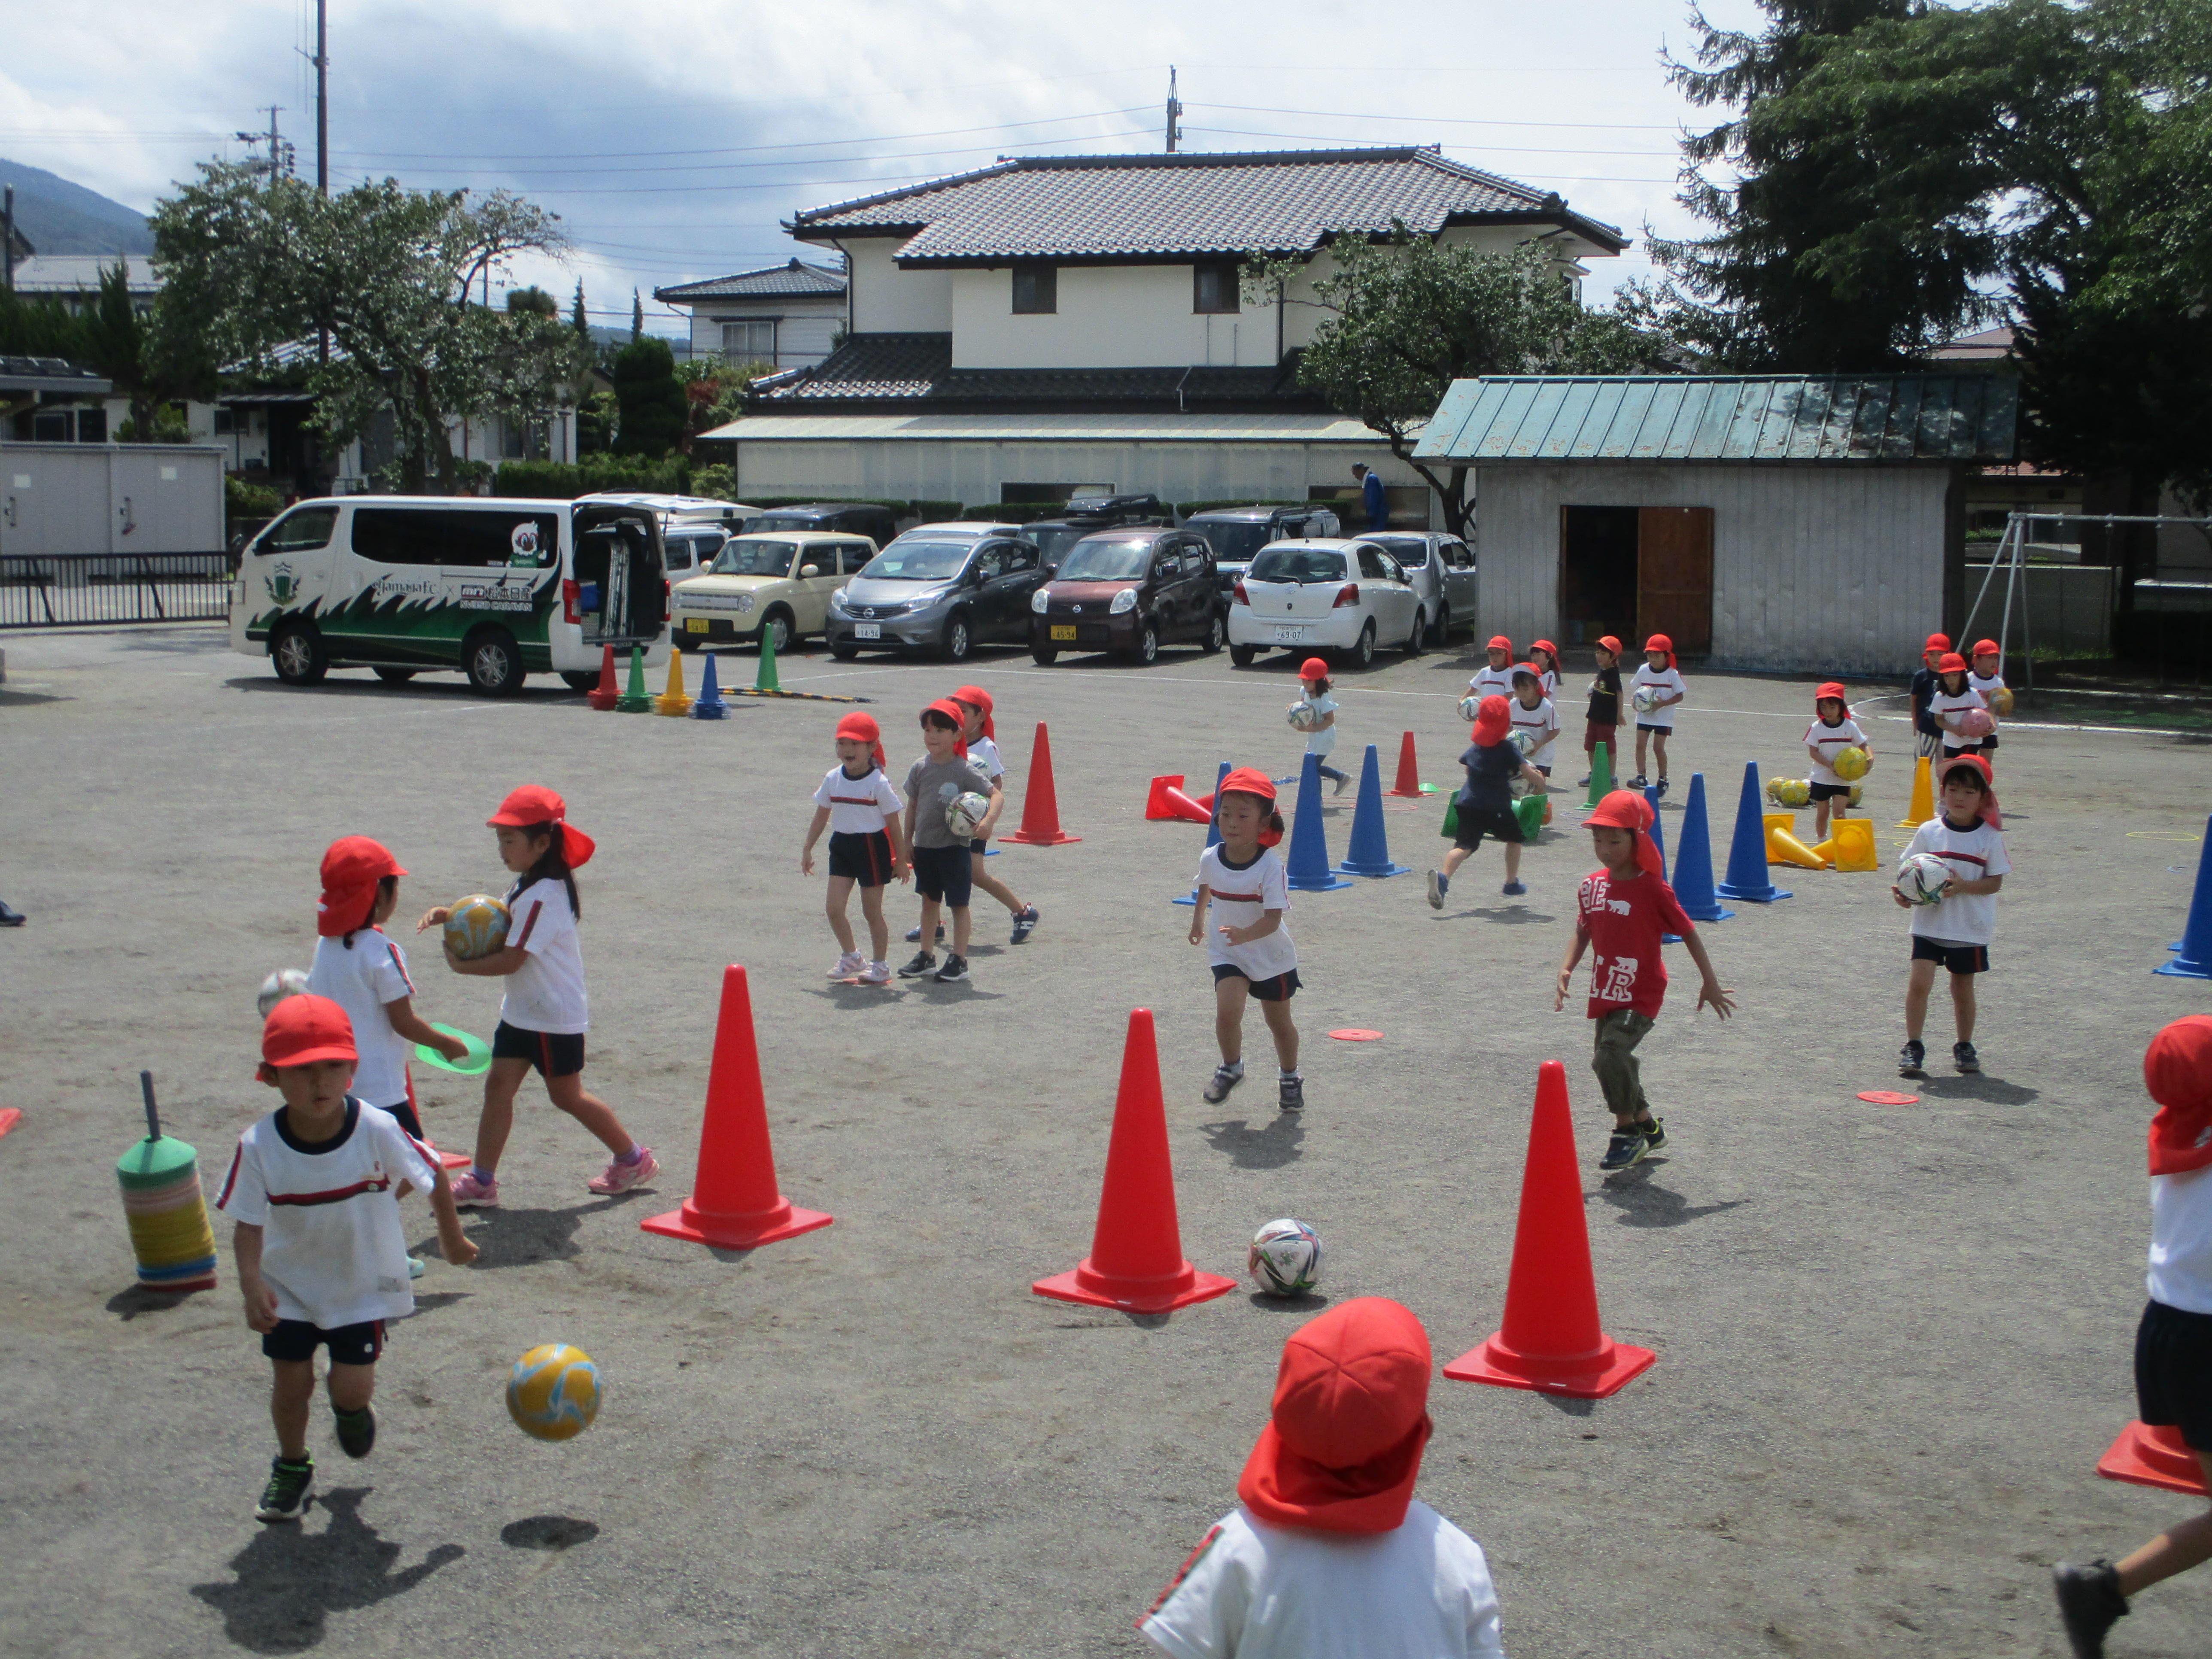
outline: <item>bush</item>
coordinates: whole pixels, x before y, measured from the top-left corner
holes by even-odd
[[[689,462],[679,455],[649,460],[642,458],[587,455],[576,464],[531,460],[507,461],[501,464],[494,480],[492,494],[498,496],[570,501],[578,495],[607,490],[678,494],[691,493]]]
[[[963,510],[960,503],[954,501],[918,500],[904,504],[919,522],[929,523],[950,521],[961,517]]]
[[[732,501],[739,500],[736,493],[735,471],[734,467],[723,464],[713,464],[703,465],[695,465],[691,472],[690,494]]]
[[[246,483],[234,476],[227,476],[225,480],[226,514],[228,520],[273,518],[281,509],[282,499],[277,490]]]
[[[620,454],[658,458],[675,450],[686,434],[690,406],[683,383],[677,377],[672,351],[665,340],[648,336],[633,341],[616,354],[611,377],[621,414],[613,447]]]

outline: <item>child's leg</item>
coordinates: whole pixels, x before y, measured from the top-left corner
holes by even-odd
[[[510,1056],[493,1058],[485,1077],[484,1097],[474,1153],[474,1167],[487,1176],[495,1174],[506,1142],[511,1132],[515,1096],[531,1068],[528,1060]]]
[[[301,1361],[274,1360],[271,1399],[271,1416],[283,1459],[296,1462],[307,1457],[307,1435],[315,1379],[313,1358]]]
[[[969,941],[972,910],[970,906],[962,905],[952,908],[952,953],[963,957],[968,954]],[[926,932],[925,939],[931,936]]]
[[[850,896],[855,883],[854,878],[833,876],[829,879],[825,905],[826,916],[842,952],[850,955],[855,951],[855,936],[847,916]]]
[[[1517,882],[1522,846],[1520,842],[1504,842],[1506,881],[1510,883]]]
[[[2116,1565],[2121,1595],[2130,1597],[2148,1587],[2212,1559],[2212,1510],[2174,1526],[2123,1559]],[[2212,1483],[2212,1455],[2200,1450],[2195,1455],[2209,1481]]]
[[[555,1106],[575,1118],[617,1157],[628,1155],[636,1144],[609,1106],[583,1089],[580,1072],[545,1080],[549,1095]]]
[[[1281,1072],[1287,1076],[1298,1072],[1299,1036],[1292,1019],[1290,999],[1278,1000],[1261,1002],[1262,1013],[1273,1040]]]
[[[921,953],[926,956],[932,954],[939,920],[940,901],[939,896],[933,895],[923,897],[920,927],[920,946]]]
[[[993,875],[987,873],[981,861],[982,854],[972,855],[971,884],[1006,906],[1011,914],[1018,916],[1026,907],[1025,903],[1007,886]]]
[[[1908,1042],[1921,1041],[1930,992],[1938,964],[1933,960],[1920,959],[1911,962],[1905,1011]]]
[[[1635,746],[1636,755],[1636,776],[1646,776],[1647,746],[1652,733],[1639,724],[1637,729]]]
[[[1815,817],[1814,833],[1815,843],[1827,837],[1831,802],[1829,799],[1823,799],[1814,804]]]
[[[871,941],[872,962],[887,961],[889,931],[884,907],[884,889],[881,886],[865,886],[860,889],[861,905]]]
[[[1958,1042],[1972,1042],[1974,1031],[1977,1011],[1974,975],[1954,973],[1950,976]]]
[[[368,1405],[373,1396],[375,1368],[374,1364],[344,1364],[332,1362],[327,1380],[328,1395],[334,1409],[348,1413],[358,1412]]]
[[[1349,781],[1348,775],[1329,765],[1325,761],[1317,765],[1317,773],[1320,777],[1330,781],[1333,784]]]
[[[1651,1114],[1640,1085],[1640,1066],[1633,1049],[1653,1025],[1652,1018],[1629,1010],[1616,1010],[1596,1021],[1592,1068],[1596,1075],[1607,1103],[1614,1114],[1617,1129],[1627,1129],[1640,1121],[1650,1121]]]
[[[1440,873],[1448,879],[1471,856],[1474,849],[1464,846],[1455,844],[1445,854],[1440,867]]]
[[[1242,1034],[1241,1029],[1249,988],[1249,981],[1235,975],[1217,980],[1217,1036],[1224,1065],[1235,1066],[1241,1062]]]
[[[1652,733],[1658,778],[1663,779],[1667,777],[1668,765],[1667,746],[1668,732],[1663,729]]]

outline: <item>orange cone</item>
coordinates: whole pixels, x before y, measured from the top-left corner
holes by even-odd
[[[594,709],[601,711],[612,711],[620,697],[620,688],[617,683],[613,647],[610,643],[603,647],[603,662],[599,683],[597,688],[586,694],[588,705]]]
[[[1182,777],[1179,775],[1152,778],[1145,813],[1147,820],[1176,820],[1206,823],[1212,823],[1210,801],[1202,803],[1193,799],[1182,789]]]
[[[1608,1396],[1656,1362],[1652,1351],[1613,1342],[1601,1328],[1564,1066],[1557,1060],[1542,1063],[1533,1115],[1502,1330],[1443,1369],[1447,1378],[1587,1398]]]
[[[1414,735],[1410,730],[1403,732],[1395,786],[1388,793],[1395,797],[1419,798],[1425,794],[1419,779],[1415,752]]]
[[[1075,1270],[1034,1282],[1033,1291],[1055,1299],[1143,1313],[1160,1313],[1223,1295],[1235,1286],[1231,1279],[1200,1272],[1182,1256],[1152,1012],[1141,1008],[1131,1013],[1091,1254]]]
[[[2098,1474],[2106,1478],[2202,1497],[2208,1495],[2202,1466],[2175,1426],[2148,1426],[2140,1421],[2131,1421],[2096,1466]]]
[[[832,1216],[793,1206],[779,1191],[774,1165],[745,970],[732,964],[726,968],[693,1194],[678,1211],[644,1219],[641,1231],[721,1248],[747,1249],[831,1224]]]
[[[1037,723],[1021,826],[1015,834],[998,838],[1004,843],[1054,845],[1079,842],[1081,838],[1066,835],[1060,830],[1048,732],[1045,722]]]

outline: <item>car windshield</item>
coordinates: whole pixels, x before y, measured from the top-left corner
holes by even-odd
[[[1292,545],[1277,545],[1266,548],[1253,560],[1248,573],[1248,580],[1291,584],[1319,583],[1342,580],[1346,574],[1345,556],[1338,551]]]
[[[727,543],[710,567],[712,574],[721,575],[780,577],[788,575],[797,544],[790,541],[738,539]]]
[[[1152,545],[1149,540],[1128,541],[1092,539],[1082,541],[1068,552],[1056,572],[1058,580],[1129,580],[1143,578],[1149,566]]]
[[[1427,565],[1429,557],[1429,544],[1425,539],[1415,538],[1375,538],[1376,544],[1386,550],[1401,566],[1407,568],[1422,568]]]
[[[913,581],[944,581],[957,576],[969,557],[975,544],[971,541],[945,541],[896,542],[877,556],[860,572],[862,579]]]
[[[1042,562],[1048,568],[1055,567],[1062,555],[1088,532],[1081,526],[1063,526],[1049,528],[1031,527],[1031,538],[1038,547]]]
[[[1269,527],[1265,522],[1200,522],[1191,523],[1188,527],[1203,535],[1213,550],[1217,563],[1244,563],[1269,541]]]

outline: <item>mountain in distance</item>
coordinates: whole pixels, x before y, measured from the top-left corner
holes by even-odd
[[[19,230],[40,254],[152,254],[155,243],[145,216],[129,208],[46,170],[0,158],[0,185],[14,185],[15,222]]]

